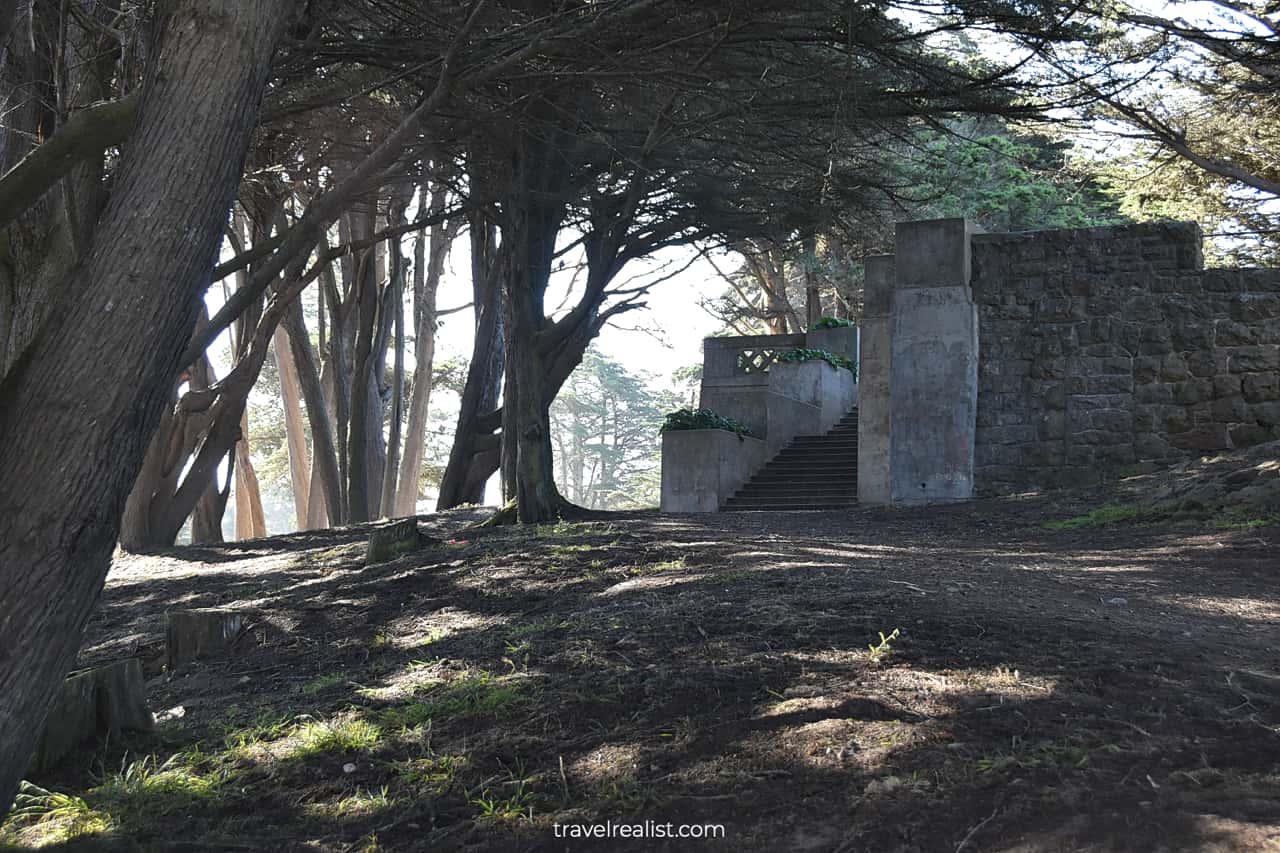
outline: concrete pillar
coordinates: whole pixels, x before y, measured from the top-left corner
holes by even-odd
[[[859,344],[858,498],[861,503],[876,505],[888,504],[891,500],[890,475],[890,316],[894,289],[895,263],[893,255],[867,257],[865,264],[864,302]]]
[[[971,499],[974,493],[974,440],[976,425],[978,361],[978,319],[969,284],[972,226],[961,218],[899,223],[896,230],[895,281],[889,325],[889,415],[890,502],[908,505]]]

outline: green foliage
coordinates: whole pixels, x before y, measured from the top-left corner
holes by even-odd
[[[814,360],[823,360],[835,369],[847,369],[857,378],[857,363],[852,360],[825,350],[809,348],[796,348],[779,354],[776,360],[780,362],[799,363]]]
[[[909,218],[966,216],[992,232],[1088,227],[1126,221],[1109,189],[1085,168],[1083,158],[1072,158],[1072,145],[1039,133],[1024,133],[997,120],[988,119],[954,124],[945,132],[930,129],[921,132],[905,167],[906,178],[914,189],[920,205]]]
[[[820,319],[811,326],[810,331],[837,328],[846,328],[856,326],[853,322],[846,319],[827,316]]]
[[[446,719],[460,719],[478,716],[504,716],[529,700],[520,684],[505,682],[485,674],[458,679],[433,691],[427,698],[390,709],[384,714],[389,723],[407,728]]]
[[[291,752],[291,757],[302,758],[323,754],[333,754],[372,749],[380,743],[382,732],[376,724],[359,718],[353,719],[304,723],[294,734],[296,744]]]
[[[660,435],[670,431],[690,430],[719,429],[733,432],[741,436],[750,436],[751,432],[747,427],[734,419],[720,415],[708,409],[680,409],[666,415],[659,431]]]
[[[900,638],[900,628],[894,628],[891,633],[887,635],[883,632],[878,632],[879,636],[879,644],[873,643],[868,646],[870,660],[874,663],[879,663],[882,658],[892,650],[892,643]]]
[[[1133,504],[1107,503],[1079,516],[1061,520],[1046,521],[1043,525],[1048,530],[1070,530],[1099,527],[1117,524],[1136,522],[1153,518],[1154,513],[1152,509]]]
[[[664,411],[680,404],[681,399],[671,392],[654,388],[651,374],[631,372],[612,359],[590,348],[551,406],[552,438],[557,466],[556,481],[569,501],[593,509],[632,509],[659,502],[659,445],[654,430],[661,422]]]

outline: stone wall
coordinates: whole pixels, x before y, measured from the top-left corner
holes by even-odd
[[[1189,455],[1240,447],[1280,438],[1280,270],[1203,270],[1200,229],[1187,222],[1088,229],[974,236],[972,246],[972,292],[979,311],[979,383],[974,473],[980,493],[1003,493],[1038,488],[1090,484],[1140,461],[1168,462]]]

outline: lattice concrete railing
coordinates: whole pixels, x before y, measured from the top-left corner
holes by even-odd
[[[738,379],[741,385],[744,377],[748,383],[768,384],[767,373],[782,352],[805,346],[804,334],[785,335],[739,336],[723,338],[709,338],[704,340],[704,382],[729,379]]]

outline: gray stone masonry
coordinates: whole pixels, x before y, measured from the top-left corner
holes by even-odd
[[[1102,228],[975,236],[972,240],[972,294],[978,308],[980,341],[976,443],[976,480],[981,493],[1004,493],[1043,488],[1091,484],[1139,461],[1169,462],[1191,455],[1242,447],[1280,438],[1280,270],[1203,269],[1200,229],[1193,223],[1159,223]]]

